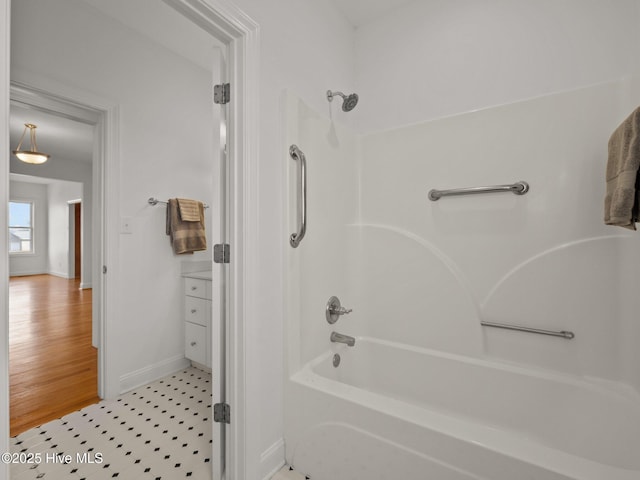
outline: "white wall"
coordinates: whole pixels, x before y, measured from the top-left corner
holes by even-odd
[[[15,200],[23,200],[34,201],[34,225],[35,249],[34,254],[18,255],[10,255],[10,275],[50,274],[67,278],[73,278],[73,272],[69,273],[69,222],[68,201],[82,198],[82,184],[77,182],[69,182],[54,180],[48,180],[43,183],[35,183],[11,180],[10,185],[10,199]]]
[[[93,217],[92,209],[93,201],[93,185],[92,178],[93,170],[91,162],[81,162],[71,161],[64,158],[53,158],[43,164],[36,166],[26,164],[12,157],[10,161],[10,172],[53,180],[78,182],[82,188],[83,203],[82,222],[83,227],[82,238],[82,288],[92,288],[93,263],[91,254],[93,237],[91,228]],[[48,271],[48,260],[47,267],[45,271]]]
[[[46,184],[41,184],[13,181],[10,181],[10,200],[17,200],[34,201],[34,254],[10,255],[9,257],[10,275],[26,275],[47,273],[48,267],[48,196]]]
[[[80,199],[82,198],[82,184],[73,182],[58,182],[49,183],[48,192],[48,218],[49,222],[48,251],[48,273],[65,278],[74,278],[75,272],[70,270],[70,264],[69,259],[73,256],[74,252],[70,247],[70,235],[73,231],[73,224],[70,224],[69,207],[69,201]]]
[[[636,48],[639,38],[639,3],[633,0],[565,0],[561,2],[553,0],[532,1],[520,0],[438,0],[434,1],[415,1],[372,23],[359,28],[356,35],[357,87],[362,99],[356,113],[358,129],[366,133],[516,101],[537,96],[617,79],[624,75],[638,70],[640,63]]]
[[[601,202],[608,135],[638,103],[636,80],[630,78],[640,70],[637,52],[640,5],[633,1],[556,1],[455,0],[412,3],[356,31],[357,88],[362,97],[356,112],[358,130],[373,134],[363,137],[363,220],[393,226],[416,235],[430,248],[444,255],[467,284],[458,314],[440,311],[438,303],[446,294],[430,305],[433,322],[468,315],[514,323],[572,323],[579,320],[583,338],[570,345],[579,351],[532,353],[527,336],[513,349],[500,341],[505,338],[493,331],[485,339],[488,352],[508,359],[639,384],[631,349],[618,344],[616,338],[629,338],[634,298],[615,290],[597,293],[596,272],[564,278],[579,255],[598,256],[602,273],[619,258],[609,258],[607,251],[633,258],[633,240],[620,231],[602,225]],[[519,215],[514,199],[475,200],[470,211],[459,198],[433,203],[425,200],[428,189],[510,182],[521,178],[532,183],[531,197],[539,201],[546,220],[530,233],[491,253],[493,248],[534,224],[537,212],[523,210]],[[457,322],[451,321],[436,328],[426,342],[473,352],[471,338],[455,330]],[[532,304],[524,312],[508,301],[528,289],[542,296],[533,303],[546,305],[544,313]],[[402,204],[383,201],[398,183],[412,191],[413,199]],[[555,259],[547,269],[564,269],[545,281],[539,267],[550,257]],[[621,285],[635,281],[629,268],[621,268],[614,282]],[[585,300],[579,307],[567,299],[572,295],[598,301],[599,308]],[[566,299],[541,288],[563,291],[556,282],[569,287]],[[500,210],[508,228],[491,217],[492,207]],[[596,241],[599,236],[619,236],[625,240]],[[515,254],[511,268],[500,264]],[[563,223],[558,208],[573,221]],[[522,262],[518,271],[498,280]],[[535,245],[529,241],[534,236],[542,243]],[[545,97],[556,92],[568,92],[560,96]],[[616,303],[611,295],[618,294],[622,300]],[[440,277],[460,281],[444,273]]]
[[[640,246],[638,237],[623,229],[604,225],[603,215],[607,142],[612,131],[628,114],[640,98],[632,94],[629,82],[622,81],[561,93],[365,136],[362,140],[362,224],[358,252],[365,257],[356,278],[365,292],[359,310],[368,321],[363,326],[369,335],[411,345],[476,356],[483,355],[560,372],[628,383],[640,389],[637,353],[619,340],[640,335],[635,314],[629,314],[637,300],[620,285],[640,283],[640,274],[620,269],[623,259],[635,264]],[[499,194],[446,198],[434,202],[427,199],[428,190],[509,183],[519,180],[528,181],[532,189],[525,195]],[[481,320],[552,330],[572,330],[577,337],[572,341],[479,327]],[[378,256],[379,251],[394,252],[389,256]]]

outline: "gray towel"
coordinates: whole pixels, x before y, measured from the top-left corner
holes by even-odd
[[[204,205],[199,201],[200,221],[196,222],[188,221],[183,221],[180,217],[178,203],[177,199],[169,199],[167,206],[166,219],[166,234],[170,236],[170,240],[175,254],[191,254],[196,251],[207,250],[207,245],[204,218]]]
[[[606,189],[604,222],[608,225],[613,225],[635,230],[639,215],[640,195],[640,180],[639,176],[640,164],[640,106],[613,132],[608,143],[608,161],[606,171]]]

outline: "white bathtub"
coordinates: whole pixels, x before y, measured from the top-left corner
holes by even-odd
[[[288,414],[297,420],[287,426],[287,461],[314,480],[398,479],[469,480],[640,480],[640,396],[632,390],[606,388],[596,383],[570,377],[529,370],[496,362],[453,355],[367,338],[358,338],[355,347],[338,346],[308,363],[287,382]],[[342,356],[339,367],[333,368],[332,359],[336,351]]]

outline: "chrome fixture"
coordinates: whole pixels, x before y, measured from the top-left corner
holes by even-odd
[[[31,164],[40,164],[44,163],[49,159],[50,155],[37,151],[36,135],[36,131],[37,126],[34,124],[26,123],[21,137],[17,147],[13,152],[21,161]],[[22,144],[28,129],[30,132],[30,150],[21,150]]]
[[[572,339],[576,336],[572,331],[554,331],[527,327],[515,325],[506,324],[489,322],[481,321],[481,325],[485,326],[505,329],[545,335],[561,337],[567,339]]]
[[[347,345],[348,346],[353,347],[355,344],[355,338],[353,337],[341,334],[334,331],[333,333],[332,331],[330,338],[331,342],[338,343],[342,343]]]
[[[330,325],[336,323],[339,318],[339,316],[351,313],[353,309],[347,309],[341,306],[340,300],[336,297],[332,296],[328,301],[326,305],[326,310],[325,312],[327,321]]]
[[[462,188],[445,190],[439,190],[433,189],[429,191],[428,198],[433,201],[437,201],[442,197],[447,196],[464,195],[485,193],[502,192],[511,192],[517,195],[525,195],[529,190],[529,184],[523,181],[520,181],[513,184],[507,185],[486,186]]]
[[[299,175],[298,179],[299,183],[299,214],[300,218],[298,232],[290,235],[290,244],[293,248],[297,248],[306,233],[307,213],[307,195],[306,191],[307,187],[306,170],[306,158],[303,152],[295,145],[291,145],[289,151],[290,156],[294,161],[299,160],[300,164]]]
[[[334,96],[341,96],[343,99],[342,109],[344,112],[348,112],[354,109],[357,104],[359,99],[358,95],[354,93],[352,94],[346,95],[341,92],[328,90],[327,93],[327,98],[329,102],[333,101]]]
[[[148,200],[148,204],[155,206],[159,203],[163,204],[168,205],[168,201],[166,201],[160,200],[154,197],[150,197]],[[203,207],[206,209],[210,207],[205,203],[203,203]]]
[[[335,354],[333,357],[333,366],[337,368],[340,364],[341,360],[341,358],[339,354]]]

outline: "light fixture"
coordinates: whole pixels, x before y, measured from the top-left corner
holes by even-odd
[[[34,124],[26,123],[24,130],[16,150],[12,151],[22,162],[33,164],[41,164],[47,161],[50,155],[37,151],[36,134],[35,129],[38,127]],[[30,150],[20,150],[28,128],[30,132]]]

